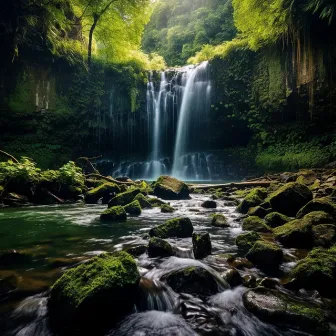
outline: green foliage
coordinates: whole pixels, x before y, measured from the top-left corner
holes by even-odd
[[[85,181],[85,177],[82,172],[81,168],[77,167],[74,162],[70,161],[70,162],[66,164],[59,169],[59,181],[64,184],[71,185],[85,186],[84,185]]]

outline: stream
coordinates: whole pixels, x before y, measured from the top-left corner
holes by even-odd
[[[234,239],[241,233],[241,215],[236,212],[234,206],[225,204],[225,201],[217,201],[217,209],[206,209],[200,206],[210,196],[193,194],[190,200],[172,201],[171,205],[178,210],[173,214],[162,214],[158,208],[143,211],[141,216],[129,218],[126,223],[101,224],[98,217],[106,207],[98,205],[92,206],[79,204],[62,206],[37,206],[24,208],[0,210],[0,245],[2,250],[14,249],[28,255],[12,267],[0,265],[0,279],[10,277],[17,282],[16,288],[7,295],[0,295],[0,335],[39,336],[53,335],[48,325],[47,309],[46,305],[48,290],[67,268],[79,263],[103,252],[110,252],[147,244],[144,235],[153,227],[173,217],[186,216],[190,218],[196,231],[206,231],[210,233],[212,244],[212,255],[200,261],[193,258],[191,238],[168,240],[173,246],[176,252],[175,257],[150,259],[145,253],[137,258],[138,267],[142,276],[140,286],[142,294],[134,309],[134,313],[126,318],[116,329],[111,331],[108,335],[120,336],[125,335],[226,335],[238,336],[304,335],[308,334],[287,329],[280,329],[269,324],[265,324],[246,310],[243,304],[242,295],[248,289],[242,286],[227,290],[222,287],[220,274],[229,268],[225,253],[238,254]],[[219,293],[204,300],[188,294],[177,294],[160,279],[162,275],[187,266],[201,266],[210,271],[217,280]],[[231,227],[220,229],[211,226],[210,215],[215,212],[225,214]],[[252,275],[258,278],[266,276],[256,268],[239,269],[241,275]],[[283,271],[295,266],[295,261],[281,265]]]

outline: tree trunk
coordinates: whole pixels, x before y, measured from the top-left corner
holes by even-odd
[[[89,34],[88,54],[88,67],[90,71],[92,60],[92,48],[93,38],[93,34],[98,22],[99,18],[99,16],[94,16],[94,21],[92,26],[91,27]]]

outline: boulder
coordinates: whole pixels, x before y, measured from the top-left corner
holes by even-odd
[[[255,276],[251,274],[245,274],[242,278],[242,283],[245,287],[249,288],[253,288],[257,287],[257,280]]]
[[[166,238],[175,237],[182,238],[191,237],[194,229],[190,219],[186,217],[182,217],[184,218],[177,218],[166,221],[165,223],[151,229],[149,233],[150,236],[153,237]]]
[[[268,199],[272,207],[272,209],[285,215],[294,217],[300,209],[310,201],[311,201],[313,197],[312,193],[308,187],[302,184],[294,182],[286,184],[270,195]]]
[[[127,216],[126,212],[122,206],[115,206],[110,208],[109,208],[103,212],[100,216],[100,220],[103,221],[107,221],[118,222],[125,221],[127,220]]]
[[[175,212],[175,209],[168,204],[164,204],[159,208],[161,208],[161,212],[164,213],[171,213]]]
[[[283,253],[281,248],[277,245],[273,243],[266,241],[262,240],[258,240],[249,251],[246,255],[246,258],[255,265],[261,268],[276,268],[282,263],[283,257]]]
[[[281,242],[284,246],[288,247],[307,248],[311,248],[313,245],[313,239],[312,228],[317,225],[322,224],[327,224],[335,222],[332,216],[324,212],[313,212],[309,213],[302,218],[294,220],[288,223],[274,229],[275,236],[277,240]]]
[[[262,287],[259,287],[248,291],[243,296],[243,301],[246,308],[260,319],[277,325],[289,327],[301,331],[305,331],[314,335],[327,335],[329,328],[325,314],[322,309],[315,305],[309,303],[296,300],[279,291]]]
[[[248,231],[262,232],[265,233],[273,231],[268,227],[263,220],[256,216],[251,216],[249,217],[244,219],[242,229]]]
[[[195,259],[202,259],[211,254],[212,247],[209,233],[205,232],[195,232],[192,234],[192,238],[193,250]]]
[[[135,303],[140,277],[135,261],[127,252],[119,252],[114,254],[103,254],[97,257],[92,258],[87,262],[65,272],[52,288],[48,302],[48,307],[51,324],[57,332],[61,334],[65,333],[68,334],[81,332],[87,334],[99,334],[103,333],[120,321],[123,317],[132,312]]]
[[[213,275],[206,270],[202,267],[198,266],[193,266],[174,271],[162,277],[173,290],[178,293],[184,293],[197,295],[204,296],[209,296],[218,293],[218,285]]]
[[[242,283],[242,278],[239,273],[237,269],[233,268],[230,268],[221,274],[223,279],[232,287],[236,287],[241,285]]]
[[[127,214],[128,214],[132,215],[137,216],[141,215],[142,210],[140,204],[138,200],[136,200],[132,202],[123,207]]]
[[[246,253],[251,249],[257,240],[261,239],[260,235],[256,232],[249,232],[240,235],[237,237],[235,242],[239,250],[240,250]]]
[[[252,189],[238,206],[236,211],[246,214],[251,207],[255,207],[261,204],[264,200],[267,195],[267,192],[265,188],[254,188],[256,189]]]
[[[222,214],[215,214],[211,216],[213,217],[212,218],[211,225],[215,227],[220,227],[224,228],[229,227],[231,226],[229,225],[226,217]]]
[[[276,287],[280,286],[280,281],[278,279],[274,278],[269,278],[267,277],[260,280],[259,286],[266,287],[264,288],[276,289]]]
[[[149,203],[153,206],[151,207],[161,207],[163,205],[168,204],[166,203],[160,199],[155,197],[151,197],[149,198],[148,199]]]
[[[108,204],[109,207],[118,206],[124,206],[132,202],[136,196],[140,193],[140,189],[131,189],[119,194],[115,197],[110,200]]]
[[[137,245],[139,246],[130,247],[125,250],[128,253],[134,257],[138,257],[143,254],[146,253],[147,249],[147,245]]]
[[[295,280],[291,283],[291,287],[298,289],[301,288],[317,290],[322,296],[329,297],[336,297],[336,246],[329,249],[315,248],[303,259],[301,259],[289,275]]]
[[[322,211],[327,213],[334,217],[335,221],[336,219],[336,205],[333,203],[327,198],[317,198],[309,202],[302,208],[301,208],[297,214],[296,218],[301,218],[305,216],[307,214],[311,212],[318,211]]]
[[[135,196],[134,201],[137,200],[139,202],[142,209],[151,209],[153,207],[151,203],[150,204],[150,199],[142,194],[143,193],[140,193]]]
[[[266,224],[270,227],[273,228],[275,228],[283,225],[291,221],[292,220],[288,217],[284,215],[277,212],[272,212],[268,214],[267,214],[264,219]]]
[[[153,190],[154,195],[162,199],[171,200],[188,199],[190,198],[189,193],[190,195],[190,191],[189,188],[184,182],[172,177],[166,176],[161,176],[156,182],[154,188],[154,192]]]
[[[166,257],[173,256],[174,252],[172,246],[166,241],[160,238],[154,237],[153,237],[149,240],[148,249],[147,251],[150,258],[161,257]]]
[[[316,173],[311,170],[300,170],[297,175],[298,176],[296,180],[296,182],[309,186],[313,184],[317,180],[317,176]]]
[[[119,186],[113,183],[105,183],[97,187],[88,191],[85,196],[85,202],[88,204],[97,204],[98,200],[101,199],[103,204],[108,204],[109,201],[115,194],[120,192],[120,190]]]
[[[269,210],[265,209],[264,208],[260,206],[255,206],[257,207],[250,208],[248,211],[248,215],[251,216],[256,216],[262,218],[264,218],[269,212]]]
[[[334,244],[336,243],[336,226],[332,224],[322,224],[315,226],[312,228],[313,240],[313,245],[316,246],[325,247],[329,247]]]
[[[204,201],[201,205],[203,208],[214,209],[217,207],[217,203],[213,200],[208,200]]]

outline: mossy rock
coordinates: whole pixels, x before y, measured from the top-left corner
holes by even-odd
[[[165,223],[151,229],[149,233],[151,237],[167,238],[171,237],[175,237],[182,238],[191,237],[194,229],[190,219],[186,217],[182,218],[177,218],[166,221]]]
[[[257,207],[250,208],[248,211],[248,215],[251,216],[256,216],[262,218],[264,218],[269,212],[269,210],[265,209],[264,208],[260,206],[255,206]]]
[[[85,202],[88,204],[95,204],[99,201],[98,200],[102,198],[102,202],[103,204],[107,204],[114,194],[120,192],[120,190],[119,186],[113,183],[105,183],[93,189],[89,190],[85,196]]]
[[[160,177],[159,177],[155,184],[153,194],[154,192],[154,195],[160,198],[168,200],[173,200],[188,199],[191,197],[189,196],[190,192],[189,187],[184,182],[172,177],[168,176],[162,176]]]
[[[308,187],[302,184],[294,182],[286,184],[270,195],[268,199],[272,207],[272,209],[285,215],[294,217],[300,209],[310,201],[311,201],[313,197],[312,193]]]
[[[267,214],[264,219],[266,224],[270,227],[273,228],[275,228],[283,225],[291,221],[291,218],[277,212],[273,212],[268,214]]]
[[[280,247],[273,243],[266,241],[262,240],[258,240],[249,251],[246,255],[246,258],[255,265],[261,268],[276,268],[282,263],[283,257],[283,253]]]
[[[211,254],[212,248],[210,236],[208,232],[195,232],[192,234],[192,238],[193,250],[195,259],[202,259],[206,257]]]
[[[123,207],[127,214],[134,215],[132,216],[137,216],[141,215],[142,211],[140,204],[138,200],[136,200],[132,202]]]
[[[242,227],[243,229],[244,230],[248,231],[263,232],[265,233],[273,231],[268,227],[262,219],[256,216],[251,216],[249,217],[244,219]]]
[[[161,212],[164,213],[171,213],[175,212],[175,209],[168,204],[164,204],[159,208],[161,208]]]
[[[148,248],[147,253],[148,251],[148,255],[150,258],[161,257],[166,257],[173,256],[174,252],[172,246],[166,241],[160,238],[154,237],[152,237],[149,241]]]
[[[306,302],[299,301],[290,297],[283,293],[273,289],[268,289],[263,287],[259,287],[248,291],[243,295],[243,301],[246,308],[262,320],[279,326],[285,326],[300,331],[304,331],[314,335],[328,335],[329,329],[326,316],[323,310],[317,306]]]
[[[327,249],[317,248],[312,250],[307,256],[307,257],[299,261],[299,262],[291,272],[290,276],[294,278],[294,283],[291,285],[298,288],[313,289],[317,290],[322,296],[329,297],[336,297],[336,246],[331,247],[333,248]]]
[[[317,225],[322,224],[330,224],[334,222],[334,220],[332,216],[324,212],[319,211],[309,213],[302,218],[294,220],[285,224],[274,229],[275,236],[277,240],[281,242],[284,246],[288,247],[307,248],[311,248],[313,245],[313,239],[312,228]]]
[[[201,205],[203,208],[214,209],[217,207],[217,203],[213,200],[208,200],[204,201]]]
[[[134,257],[138,257],[143,254],[146,253],[147,249],[147,245],[137,245],[139,246],[130,247],[125,250],[125,251]]]
[[[313,240],[313,245],[316,246],[325,247],[329,247],[334,244],[336,243],[336,226],[332,224],[322,224],[315,226],[312,228]]]
[[[110,208],[109,208],[103,212],[100,216],[100,220],[103,221],[107,221],[118,222],[125,221],[127,220],[127,216],[126,212],[122,206],[115,206]]]
[[[317,198],[307,203],[304,207],[300,209],[296,216],[297,218],[301,218],[307,214],[311,212],[318,211],[322,211],[327,213],[334,217],[336,220],[336,205],[333,203],[327,198]]]
[[[255,207],[259,205],[263,202],[267,195],[267,192],[265,188],[256,188],[249,191],[249,192],[240,204],[238,205],[237,210],[238,211],[242,213],[246,214],[250,208]]]
[[[260,235],[256,232],[247,232],[249,233],[245,233],[241,234],[237,237],[235,242],[239,250],[240,250],[246,253],[247,252],[251,249],[257,240],[261,239]]]
[[[149,197],[151,198],[148,198],[148,202],[150,203],[152,207],[161,207],[163,205],[167,204],[167,203],[158,198],[153,197]]]
[[[129,190],[126,190],[128,191],[119,194],[115,197],[110,200],[108,204],[109,207],[116,206],[121,205],[119,206],[124,206],[132,202],[136,196],[140,193],[140,189],[133,189]]]
[[[141,193],[140,193],[135,196],[134,201],[138,201],[139,202],[142,209],[151,209],[153,207],[149,200],[149,198],[145,196]]]
[[[217,227],[223,228],[230,227],[230,225],[229,225],[226,217],[222,214],[214,214],[210,217],[212,217],[211,224],[212,226]]]
[[[107,331],[122,319],[123,317],[132,312],[140,279],[140,275],[133,257],[125,252],[120,252],[113,254],[103,254],[97,257],[92,258],[87,262],[65,272],[52,288],[48,302],[49,315],[53,326],[61,334],[81,331],[87,334],[100,334]]]

